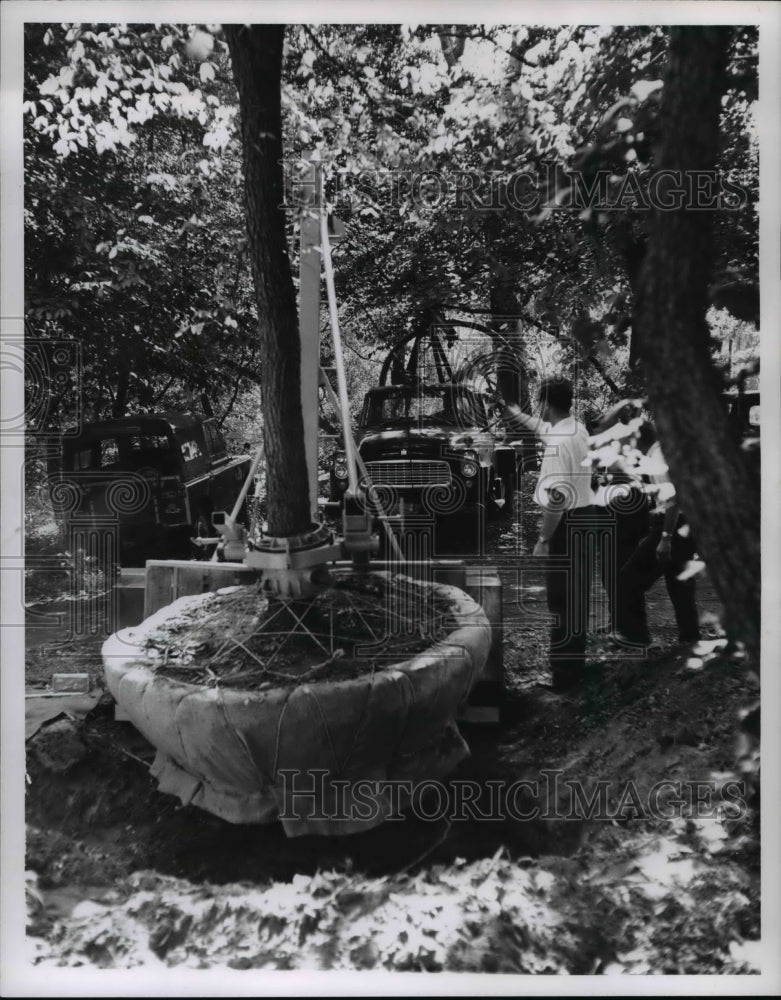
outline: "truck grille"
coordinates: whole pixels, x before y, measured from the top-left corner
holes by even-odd
[[[448,464],[443,461],[403,460],[391,460],[387,461],[366,462],[366,468],[372,484],[376,486],[386,485],[402,488],[412,488],[433,485],[449,485],[451,481],[451,473]]]

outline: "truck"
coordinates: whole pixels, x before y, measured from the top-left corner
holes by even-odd
[[[231,455],[216,420],[191,413],[167,411],[86,424],[62,435],[58,466],[51,474],[51,492],[59,496],[67,526],[76,522],[118,529],[120,562],[125,566],[142,565],[145,558],[181,558],[191,555],[203,557],[205,550],[193,544],[193,539],[214,536],[211,518],[213,512],[232,509],[252,464],[250,455]]]
[[[497,420],[484,396],[464,384],[446,383],[427,385],[417,383],[410,385],[387,385],[373,388],[366,394],[356,436],[358,451],[368,478],[361,473],[361,486],[368,491],[369,504],[375,497],[379,511],[394,518],[402,514],[422,513],[437,522],[458,517],[480,537],[484,530],[486,516],[510,503],[517,482],[518,454],[514,445],[504,443]],[[331,460],[329,509],[341,504],[348,488],[345,452],[337,449]]]

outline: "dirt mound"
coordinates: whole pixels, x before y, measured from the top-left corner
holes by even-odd
[[[595,866],[585,875],[586,855],[578,855],[566,867],[512,862],[498,855],[475,863],[434,866],[418,874],[371,880],[329,871],[259,888],[245,883],[220,887],[200,886],[150,873],[137,873],[107,898],[79,902],[68,920],[53,927],[47,943],[38,945],[38,963],[46,965],[93,965],[103,968],[146,966],[252,969],[379,969],[391,971],[465,971],[511,973],[733,973],[757,971],[757,944],[745,936],[757,934],[747,880],[715,858],[703,862],[673,838],[631,838],[618,843],[609,867]]]

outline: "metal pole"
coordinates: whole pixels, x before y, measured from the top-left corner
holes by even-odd
[[[339,325],[335,287],[326,215],[321,202],[320,226],[321,240],[321,250],[325,274],[329,311],[334,347],[334,356],[339,394],[339,401],[342,424],[345,432],[344,439],[348,473],[349,492],[356,494],[358,487],[358,482],[355,447],[350,429],[350,419],[345,368]]]
[[[306,461],[310,495],[310,509],[313,522],[317,521],[318,509],[318,375],[320,363],[320,287],[321,271],[319,237],[319,220],[322,191],[322,169],[319,162],[310,158],[306,163],[301,181],[300,253],[299,320],[301,348],[300,375]]]
[[[246,497],[252,482],[262,459],[264,452],[264,447],[262,443],[256,452],[244,483],[228,519],[230,526],[234,526],[240,509]]]
[[[400,562],[406,562],[405,557],[390,526],[387,513],[379,502],[380,513],[379,517],[387,536],[389,544]],[[355,445],[349,425],[343,428],[343,434],[345,441],[349,438],[352,444],[357,464],[366,484],[371,485],[369,474],[364,462]],[[321,370],[321,382],[325,389],[327,398],[336,412],[340,412],[339,401],[326,374]]]

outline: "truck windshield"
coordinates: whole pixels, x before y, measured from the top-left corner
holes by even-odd
[[[141,434],[135,431],[125,433],[117,432],[104,436],[73,443],[66,453],[65,460],[66,468],[73,470],[135,470],[147,467],[151,467],[161,472],[171,472],[175,464],[174,454],[168,436],[160,434]]]
[[[480,426],[486,423],[485,409],[479,397],[467,390],[450,387],[434,388],[401,388],[383,394],[370,394],[367,398],[364,414],[363,425],[394,425],[411,424],[467,426]]]

